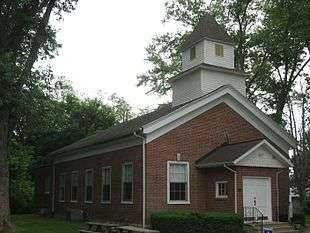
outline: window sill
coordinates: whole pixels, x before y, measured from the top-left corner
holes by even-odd
[[[94,202],[92,201],[84,201],[85,204],[92,204]]]
[[[126,204],[133,205],[133,201],[121,201],[121,204]]]
[[[70,202],[73,203],[77,203],[79,201],[75,200],[71,200]]]
[[[228,196],[218,196],[214,198],[220,200],[224,200],[228,199]]]
[[[58,200],[58,202],[63,203],[66,201],[64,200]]]
[[[107,204],[111,204],[111,201],[101,201],[101,204],[106,205]]]
[[[190,203],[190,201],[168,201],[167,204],[172,205],[189,205]]]

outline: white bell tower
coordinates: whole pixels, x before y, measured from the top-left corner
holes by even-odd
[[[207,12],[202,18],[193,31],[181,46],[182,56],[182,72],[171,79],[171,83],[173,91],[173,105],[176,106],[200,97],[224,85],[230,85],[244,95],[246,95],[245,90],[245,73],[236,69],[235,70],[234,57],[234,42],[224,29],[211,17]]]

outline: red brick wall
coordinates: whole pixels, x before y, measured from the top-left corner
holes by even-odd
[[[207,211],[216,212],[234,212],[235,208],[234,201],[234,177],[233,173],[224,168],[210,168],[205,170],[206,184],[205,188],[207,192],[206,193],[206,198],[202,200],[204,201],[206,205],[206,209]],[[227,181],[228,189],[228,198],[222,199],[217,199],[215,195],[216,195],[216,185],[215,187],[217,181]]]
[[[147,144],[146,150],[147,176],[147,220],[152,213],[165,210],[185,210],[201,211],[222,209],[229,211],[234,204],[232,196],[234,194],[229,194],[230,197],[228,201],[214,200],[214,192],[207,190],[214,185],[213,182],[216,178],[222,179],[216,172],[209,172],[210,177],[206,176],[205,171],[196,168],[194,163],[199,158],[213,149],[225,142],[224,132],[226,131],[229,135],[232,143],[256,139],[265,137],[261,133],[225,104],[221,104],[176,128]],[[191,205],[167,205],[167,160],[175,161],[177,153],[181,153],[181,161],[189,161],[190,165],[190,177]],[[224,175],[230,180],[233,178],[226,172]],[[231,187],[232,185],[230,181],[229,186]]]
[[[146,184],[146,199],[147,219],[148,223],[150,215],[155,212],[167,210],[217,211],[234,211],[234,174],[223,168],[196,169],[195,161],[208,152],[225,142],[225,131],[229,134],[232,143],[264,138],[262,134],[229,107],[225,104],[221,104],[147,144],[146,149]],[[99,219],[122,221],[141,223],[142,219],[142,146],[134,147],[73,161],[57,164],[56,169],[57,176],[56,183],[56,197],[58,201],[58,178],[60,173],[66,172],[66,199],[65,203],[56,202],[56,213],[65,213],[66,209],[75,208],[83,209]],[[167,205],[167,161],[176,161],[177,153],[181,153],[181,161],[188,161],[190,165],[190,205]],[[125,162],[134,162],[134,205],[124,205],[120,203],[121,197],[121,165]],[[273,204],[276,205],[275,178],[277,169],[245,168],[238,168],[238,211],[242,214],[242,175],[271,176],[274,194],[272,198]],[[101,170],[102,166],[112,166],[112,202],[109,206],[100,204]],[[94,168],[94,204],[84,204],[84,179],[85,169]],[[70,173],[75,170],[79,170],[79,178],[80,186],[78,196],[78,203],[70,203]],[[280,197],[281,203],[280,210],[285,211],[288,195],[288,174],[286,170],[280,176]],[[220,200],[215,198],[215,181],[228,181],[228,199]],[[274,217],[278,214],[274,212]]]
[[[67,162],[56,165],[56,214],[64,214],[67,209],[82,209],[87,212],[90,216],[94,216],[96,219],[100,219],[125,222],[142,223],[142,145],[133,147],[100,155]],[[121,178],[122,164],[126,162],[132,162],[133,164],[134,181],[133,204],[121,204]],[[101,168],[106,166],[111,166],[112,169],[111,204],[101,204]],[[84,201],[84,191],[85,169],[94,169],[94,181],[93,190],[94,196],[92,204],[86,204]],[[71,192],[70,187],[70,176],[72,171],[79,171],[79,176],[78,203],[70,203]],[[59,174],[66,173],[65,202],[63,203],[59,202],[58,190],[59,184]]]

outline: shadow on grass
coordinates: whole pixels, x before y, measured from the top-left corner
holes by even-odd
[[[85,224],[81,222],[69,222],[61,219],[53,218],[44,218],[39,216],[33,215],[16,215],[12,216],[12,223],[14,226],[15,230],[9,232],[5,231],[0,233],[57,233],[77,233],[79,229],[85,229]]]

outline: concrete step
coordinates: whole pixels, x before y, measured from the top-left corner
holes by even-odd
[[[300,231],[296,230],[282,230],[278,231],[279,230],[273,232],[276,233],[297,233]]]

